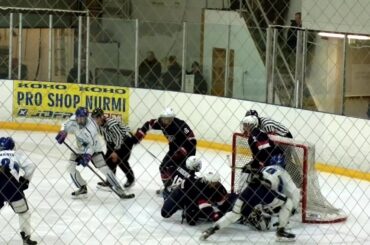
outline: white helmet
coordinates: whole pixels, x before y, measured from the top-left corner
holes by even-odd
[[[196,172],[199,172],[202,167],[202,162],[198,157],[194,156],[189,156],[191,157],[188,157],[186,161],[186,165],[187,169],[192,170]]]
[[[171,108],[165,108],[165,110],[160,114],[159,118],[174,118],[176,116],[174,110]]]
[[[250,133],[253,129],[258,127],[258,118],[256,116],[250,115],[243,118],[240,124],[241,130],[244,134],[246,132]]]
[[[213,173],[214,172],[210,172],[206,173],[203,177],[204,180],[209,183],[213,183],[220,182],[221,180],[220,176],[217,172]]]

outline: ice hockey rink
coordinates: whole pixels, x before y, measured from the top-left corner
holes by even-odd
[[[88,169],[83,169],[82,174],[87,181],[89,194],[87,199],[77,200],[71,199],[70,194],[74,188],[66,169],[69,150],[63,145],[57,145],[54,139],[55,133],[26,132],[6,130],[2,130],[0,135],[12,135],[16,142],[17,148],[25,152],[33,162],[38,166],[26,195],[32,212],[33,238],[41,244],[222,244],[274,244],[275,238],[274,230],[266,232],[257,232],[246,226],[235,224],[211,236],[208,241],[200,242],[198,239],[202,230],[210,226],[210,224],[202,224],[192,227],[181,223],[181,212],[168,219],[161,218],[160,211],[163,200],[155,194],[155,190],[159,188],[161,182],[158,172],[159,161],[149,154],[148,150],[161,160],[167,149],[167,144],[152,141],[144,140],[142,144],[134,147],[130,161],[137,178],[136,184],[129,190],[137,195],[135,199],[121,200],[113,194],[96,189],[96,183],[100,180]],[[290,222],[291,231],[297,235],[297,244],[370,244],[370,210],[367,206],[370,201],[370,186],[369,182],[323,173],[318,173],[322,192],[335,207],[342,208],[348,215],[348,219],[345,223],[331,224],[305,224],[295,221]],[[203,171],[218,171],[226,187],[230,188],[230,168],[227,161],[228,152],[219,152],[203,148],[198,148],[197,155],[203,157]],[[5,206],[0,212],[0,244],[21,244],[21,239],[18,233],[18,218],[9,206]],[[121,182],[125,181],[123,173],[118,169],[118,176]]]

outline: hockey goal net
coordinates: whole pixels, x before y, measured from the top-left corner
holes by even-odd
[[[286,169],[291,176],[297,187],[301,189],[301,204],[300,211],[303,224],[304,223],[332,223],[345,221],[347,217],[342,210],[336,208],[322,195],[317,174],[315,168],[315,149],[313,145],[311,145],[300,143],[292,139],[271,135],[270,138],[285,151]],[[247,138],[239,133],[233,133],[231,166],[232,170],[231,179],[231,191],[234,192],[238,189],[238,182],[241,170],[242,167],[252,159]]]

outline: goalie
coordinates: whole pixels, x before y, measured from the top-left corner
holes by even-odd
[[[206,239],[218,230],[226,227],[243,217],[251,224],[259,230],[264,230],[269,228],[269,224],[271,219],[270,215],[278,215],[278,227],[276,233],[276,241],[295,241],[295,235],[286,231],[285,229],[291,215],[293,215],[298,207],[300,194],[299,190],[295,185],[290,176],[284,169],[284,159],[281,154],[272,141],[269,141],[266,133],[258,129],[258,119],[254,116],[247,116],[242,120],[241,124],[243,132],[249,136],[248,142],[252,150],[253,160],[244,167],[243,174],[241,181],[247,184],[242,186],[241,191],[231,211],[227,213],[211,227],[203,232],[200,238],[202,240]]]

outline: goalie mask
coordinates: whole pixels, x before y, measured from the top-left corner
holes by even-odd
[[[176,116],[175,113],[172,108],[167,108],[160,114],[159,119],[160,124],[164,127],[166,127],[171,124],[175,116]]]
[[[242,133],[248,136],[252,131],[254,129],[258,127],[258,118],[255,116],[249,115],[251,116],[247,116],[242,119],[240,127],[242,132]]]
[[[199,172],[201,170],[202,166],[202,162],[198,157],[194,156],[190,156],[186,161],[186,165],[187,169],[189,169],[191,171]]]

